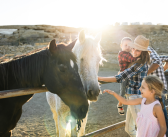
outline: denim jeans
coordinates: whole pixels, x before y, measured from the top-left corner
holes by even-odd
[[[128,85],[128,80],[127,79],[121,83],[120,84],[120,94],[123,98],[124,97],[127,85]]]
[[[163,94],[162,96],[163,108],[164,106],[163,110],[165,118],[167,128],[166,135],[168,137],[168,120],[167,111],[165,105],[165,96]]]
[[[166,135],[168,137],[168,120],[167,111],[165,105],[165,95],[162,95],[162,99],[163,107],[163,111],[165,118],[167,128]],[[155,98],[159,100],[159,98],[157,97]],[[163,92],[164,94],[164,91]]]
[[[136,137],[136,130],[135,126],[136,128],[136,123],[137,113],[140,112],[141,105],[128,105],[127,109],[126,118],[125,131],[132,137]],[[132,95],[127,94],[126,97],[129,101],[130,100],[138,98],[142,98],[142,97],[141,95],[131,94]]]

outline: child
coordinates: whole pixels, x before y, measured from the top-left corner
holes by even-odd
[[[137,60],[137,58],[134,58],[130,53],[131,49],[129,45],[128,47],[128,43],[133,41],[132,40],[132,39],[128,37],[124,37],[121,41],[120,48],[121,46],[122,51],[120,51],[118,55],[118,59],[120,70],[120,72],[118,74],[128,68],[129,63],[131,63]],[[128,81],[129,80],[126,80],[120,84],[120,95],[123,96],[124,96],[126,88]],[[124,115],[124,111],[123,106],[121,102],[119,102],[117,106],[118,110],[118,112],[120,115]]]
[[[141,94],[143,98],[139,98],[132,100],[127,100],[122,97],[113,91],[107,89],[103,91],[103,93],[107,92],[107,93],[111,94],[118,100],[123,104],[128,105],[136,105],[141,104],[141,109],[139,113],[138,111],[138,116],[136,120],[137,124],[137,137],[166,137],[165,132],[166,134],[166,124],[163,111],[161,105],[159,101],[155,99],[155,96],[157,96],[161,97],[161,95],[163,88],[163,82],[156,76],[148,76],[143,79],[143,80],[140,88]]]

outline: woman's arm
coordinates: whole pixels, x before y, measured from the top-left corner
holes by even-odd
[[[156,116],[158,120],[160,126],[160,130],[158,136],[156,137],[163,137],[166,132],[167,128],[166,125],[165,118],[162,108],[159,104],[156,104],[154,107],[153,112]]]
[[[147,71],[147,66],[146,64],[142,65],[144,64],[137,65],[139,64],[133,64],[130,68],[126,69],[118,75],[109,77],[98,77],[98,81],[111,82],[115,82],[120,83],[126,80],[127,79],[128,79],[139,73],[143,72],[145,68]]]
[[[159,66],[159,65],[155,63],[153,64],[149,67],[147,75],[148,75],[157,69]]]
[[[111,77],[98,77],[98,81],[111,82],[117,82],[116,78],[113,76]]]
[[[106,92],[112,95],[120,102],[125,105],[137,105],[141,104],[142,98],[139,98],[131,100],[127,100],[113,91],[106,89],[102,92],[105,93]]]

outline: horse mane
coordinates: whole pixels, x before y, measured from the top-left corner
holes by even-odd
[[[12,79],[16,81],[11,81],[21,87],[38,87],[41,81],[41,74],[45,71],[45,67],[43,66],[47,66],[48,58],[48,54],[49,54],[48,50],[45,50],[48,48],[43,48],[41,49],[35,50],[29,53],[19,56],[15,56],[14,58],[0,64],[0,72],[2,76],[4,85],[3,85],[5,89],[6,89],[10,88],[8,86],[12,83],[8,83],[9,81],[9,79]]]
[[[6,63],[10,63],[8,62],[12,61],[23,58],[24,57],[29,56],[36,53],[41,51],[47,49],[47,47],[42,47],[44,48],[41,48],[31,51],[28,53],[27,53],[20,55],[14,56],[13,58],[9,59],[2,59],[6,56],[1,57],[0,60],[0,64]]]
[[[100,43],[100,42],[97,44],[95,44],[94,39],[92,36],[88,35],[86,35],[85,41],[82,45],[82,49],[83,47],[81,54],[80,53],[80,58],[87,57],[88,58],[93,55],[95,54],[99,55],[100,59],[101,59],[100,63],[102,66],[102,61],[104,60],[105,61],[107,60],[103,57],[101,48]],[[79,44],[79,40],[75,43],[78,44]]]
[[[47,67],[49,62],[49,58],[51,54],[49,51],[48,47],[45,47],[40,49],[34,50],[26,54],[20,56],[16,56],[12,59],[0,63],[0,72],[4,85],[5,89],[8,89],[9,81],[9,79],[11,75],[9,77],[9,72],[14,78],[14,79],[19,86],[20,84],[20,87],[36,87],[41,86],[42,79],[42,75],[45,71]],[[62,54],[61,55],[62,58],[67,60],[70,58],[74,61],[76,61],[76,58],[74,54],[67,50],[65,49],[66,45],[62,44],[59,44],[57,45],[58,49],[58,54]]]

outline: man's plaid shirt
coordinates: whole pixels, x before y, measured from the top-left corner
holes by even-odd
[[[120,73],[121,72],[128,68],[129,63],[131,63],[137,60],[137,58],[135,58],[128,52],[124,51],[120,51],[118,55],[118,60],[120,69]]]
[[[159,65],[159,66],[155,71],[150,74],[151,75],[156,75],[157,76],[163,81],[165,90],[167,91],[167,82],[165,76],[163,67],[163,63],[161,62],[166,61],[168,61],[168,56],[159,56],[156,52],[152,47],[148,47],[148,50],[151,51],[150,56],[150,62],[151,62],[148,67],[150,67],[153,63],[154,65],[154,63]]]
[[[141,83],[144,77],[147,76],[148,66],[146,63],[144,65],[140,64],[139,66],[136,62],[136,64],[132,65],[130,68],[126,69],[118,75],[115,76],[117,80],[118,83],[120,83],[126,80],[127,78],[129,82],[128,84],[128,88],[126,88],[126,94],[141,94],[140,90],[138,89],[141,87]]]

